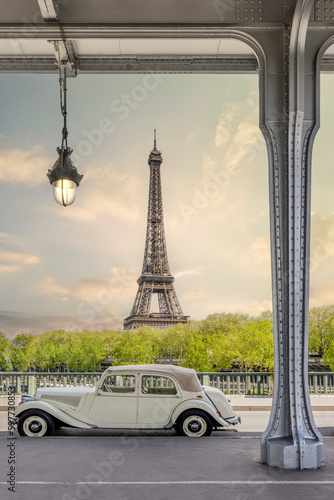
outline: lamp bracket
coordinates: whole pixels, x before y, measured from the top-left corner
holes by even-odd
[[[56,57],[56,65],[63,75],[64,71],[64,68],[66,68],[67,76],[70,77],[77,77],[77,57],[74,42],[59,40],[49,40],[50,43],[53,43]]]

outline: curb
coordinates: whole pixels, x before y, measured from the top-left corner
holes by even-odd
[[[271,411],[271,406],[245,406],[247,405],[242,406],[232,405],[233,409],[235,412],[246,411]],[[320,406],[312,406],[312,410],[313,412],[318,411],[333,411],[334,413],[334,406],[331,405],[323,406],[318,405]]]

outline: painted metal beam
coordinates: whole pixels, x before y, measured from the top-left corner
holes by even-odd
[[[259,69],[256,57],[223,57],[219,58],[215,57],[173,57],[169,56],[163,57],[156,56],[152,57],[131,57],[127,56],[121,57],[96,57],[90,56],[76,57],[74,45],[72,44],[71,49],[72,55],[75,59],[78,73],[92,73],[96,74],[105,73],[150,73],[154,72],[169,73],[229,73],[255,73]],[[0,72],[5,73],[53,73],[55,70],[55,59],[52,57],[39,57],[0,57]],[[62,53],[64,56],[64,49],[62,46]]]
[[[259,66],[256,57],[248,56],[229,57],[191,56],[184,57],[180,56],[153,56],[149,57],[143,56],[129,57],[131,56],[110,57],[106,56],[102,57],[88,56],[90,55],[80,56],[76,55],[74,45],[72,42],[71,51],[76,60],[76,65],[78,74],[84,74],[89,73],[93,74],[126,73],[192,73],[196,74],[201,73],[249,74],[258,72]],[[54,57],[42,56],[0,56],[0,73],[54,73],[56,63]],[[327,56],[322,58],[319,68],[321,72],[334,72],[334,56]]]
[[[55,0],[38,0],[39,7],[41,11],[44,21],[49,22],[56,22],[58,19],[58,6]]]

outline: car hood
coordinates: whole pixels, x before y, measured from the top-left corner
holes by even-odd
[[[74,410],[78,408],[82,405],[88,394],[92,394],[96,391],[96,387],[58,387],[51,387],[47,388],[37,388],[35,395],[35,400],[38,400],[49,403],[62,409],[65,406]]]

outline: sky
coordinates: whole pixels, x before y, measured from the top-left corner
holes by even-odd
[[[267,154],[263,137],[259,129],[258,77],[254,75],[83,75],[68,80],[68,116],[69,144],[74,150],[73,159],[83,178],[73,205],[65,208],[55,203],[46,173],[57,159],[56,147],[60,146],[62,122],[59,105],[58,76],[52,75],[0,75],[0,329],[10,337],[25,332],[36,334],[57,329],[78,330],[122,329],[123,321],[130,313],[136,292],[144,254],[149,178],[148,156],[153,147],[153,129],[157,128],[157,145],[164,159],[161,168],[165,229],[169,262],[177,295],[184,313],[196,321],[214,313],[230,312],[257,315],[271,307]],[[315,141],[313,159],[311,267],[310,307],[334,303],[334,196],[332,121],[334,106],[332,95],[334,75],[321,75],[321,126]],[[150,312],[158,310],[154,302]]]

